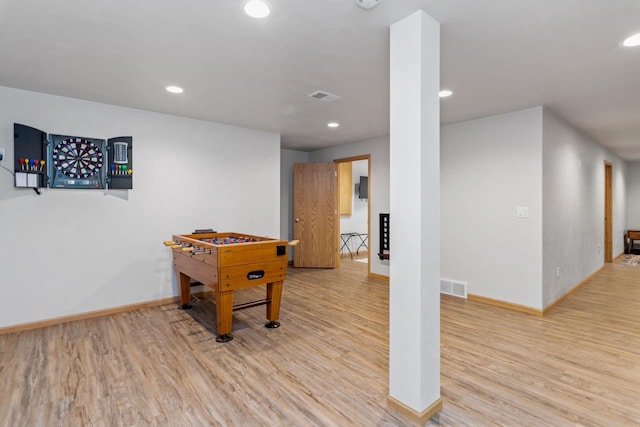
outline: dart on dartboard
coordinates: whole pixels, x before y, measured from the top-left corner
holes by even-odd
[[[133,169],[128,169],[128,175],[131,175],[133,171],[131,170]]]
[[[44,171],[43,170],[45,164],[45,160],[40,160],[40,171]]]
[[[32,171],[36,171],[37,170],[37,166],[36,165],[38,162],[38,160],[34,159],[30,159],[32,160],[32,164],[31,169]]]
[[[21,165],[21,170],[24,170],[25,166],[24,164],[25,160],[24,158],[19,158],[19,161]]]
[[[28,170],[29,166],[30,159],[28,158],[23,159],[25,160],[25,166],[26,170]]]

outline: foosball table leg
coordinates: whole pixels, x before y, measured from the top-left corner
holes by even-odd
[[[190,281],[191,283],[190,277],[181,272],[179,273],[180,289],[180,308],[184,310],[192,308],[190,301],[191,296],[190,293]]]
[[[216,337],[216,342],[223,343],[233,340],[233,338],[232,334],[224,334],[222,335],[218,335],[220,336]]]
[[[267,295],[266,295],[268,302],[266,308],[266,316],[269,321],[265,326],[272,329],[280,327],[280,323],[278,322],[281,298],[283,286],[283,281],[276,281],[278,282],[268,283],[267,286]]]
[[[231,335],[232,327],[233,299],[233,291],[215,291],[215,300],[217,331],[219,335],[216,339],[217,342],[227,342],[232,340],[233,336]]]

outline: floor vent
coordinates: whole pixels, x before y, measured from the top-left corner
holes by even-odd
[[[440,292],[443,294],[451,295],[463,298],[467,298],[467,283],[463,282],[452,281],[452,280],[441,279],[440,286]]]

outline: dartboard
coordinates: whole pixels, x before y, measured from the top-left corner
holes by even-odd
[[[58,143],[53,150],[53,163],[55,168],[62,173],[72,178],[86,178],[97,173],[103,165],[103,156],[101,150],[93,143],[85,139],[79,138],[68,138]]]

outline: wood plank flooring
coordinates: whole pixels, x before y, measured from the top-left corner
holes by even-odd
[[[264,306],[234,313],[234,341],[224,344],[216,343],[212,301],[205,297],[192,311],[180,311],[174,303],[104,317],[0,336],[0,426],[397,426],[411,423],[387,406],[388,382],[388,282],[366,277],[367,264],[343,259],[341,270],[290,269],[284,288],[279,330],[264,329]],[[640,424],[640,268],[614,264],[542,318],[452,297],[442,297],[442,393],[445,408],[428,425],[509,426],[628,426]],[[262,298],[262,288],[236,293],[236,303]]]
[[[442,297],[442,389],[446,410],[439,416],[443,424],[543,426],[640,426],[640,268],[609,264],[595,279],[573,294],[544,317],[531,316],[472,302]]]

